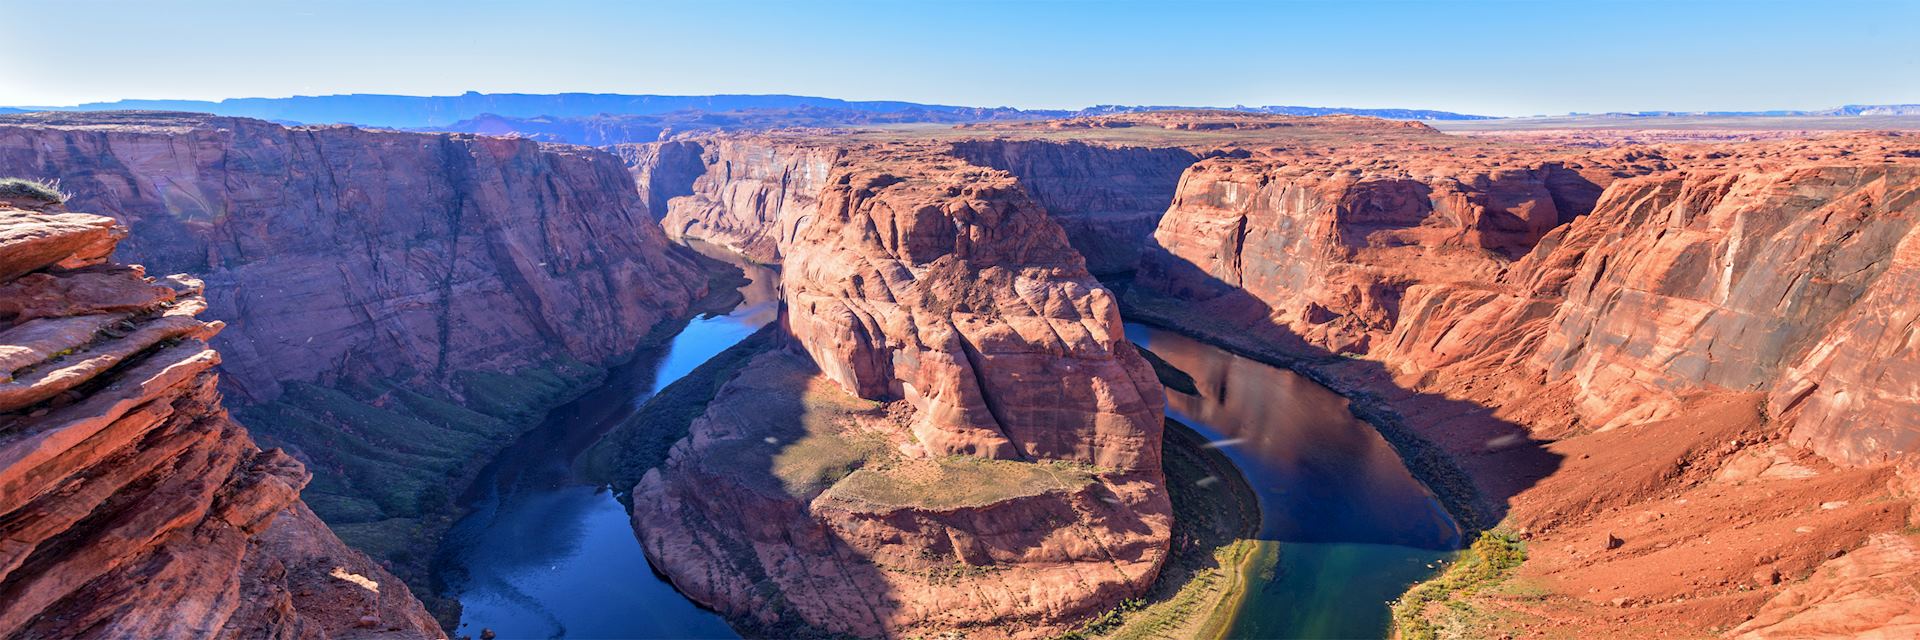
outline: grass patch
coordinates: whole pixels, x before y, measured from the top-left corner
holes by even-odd
[[[563,355],[539,366],[531,367],[510,374],[485,371],[469,371],[456,374],[455,379],[462,386],[467,408],[516,423],[531,423],[540,419],[548,409],[598,382],[603,373],[600,369]]]
[[[1443,628],[1457,626],[1450,623],[1449,618],[1471,614],[1471,608],[1463,599],[1504,582],[1526,559],[1525,545],[1517,535],[1502,529],[1487,530],[1443,572],[1431,580],[1416,585],[1392,605],[1393,619],[1398,638],[1405,640],[1438,640]]]
[[[1184,425],[1168,419],[1163,449],[1163,463],[1175,516],[1170,554],[1158,580],[1141,598],[1127,601],[1061,637],[1073,640],[1141,640],[1167,637],[1222,638],[1233,622],[1232,615],[1249,584],[1248,567],[1257,548],[1255,538],[1261,519],[1256,497],[1235,466],[1219,450],[1205,447],[1205,439]]]
[[[58,181],[9,177],[0,179],[0,200],[45,205],[62,204],[71,196],[61,190]]]
[[[830,493],[832,498],[881,507],[917,507],[936,510],[985,505],[1010,499],[1084,487],[1093,481],[1093,473],[1085,466],[1065,463],[994,460],[962,456],[949,456],[944,458],[904,460],[882,466],[858,469],[834,485]]]
[[[790,496],[815,496],[858,472],[869,462],[886,454],[886,444],[873,438],[852,437],[833,433],[810,433],[795,441],[778,445],[767,443],[779,450],[772,456],[772,472]]]

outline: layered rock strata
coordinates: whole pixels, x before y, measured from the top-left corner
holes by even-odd
[[[299,499],[310,475],[281,450],[260,450],[222,408],[214,368],[221,356],[206,343],[223,325],[195,319],[206,306],[201,281],[184,275],[149,278],[141,268],[106,261],[125,231],[110,218],[84,214],[24,211],[0,202],[0,358],[6,365],[0,388],[0,609],[0,636],[26,638],[444,638],[404,584],[338,540]]]
[[[1703,146],[1665,145],[1586,152],[1462,141],[1446,153],[1410,148],[1387,154],[1358,148],[1335,154],[1270,153],[1205,160],[1189,170],[1155,237],[1162,250],[1147,257],[1129,298],[1159,320],[1297,363],[1443,450],[1473,479],[1487,523],[1504,516],[1551,555],[1522,569],[1573,600],[1622,608],[1619,613],[1587,613],[1633,632],[1735,626],[1773,595],[1803,602],[1813,595],[1781,592],[1778,586],[1859,545],[1913,518],[1910,483],[1920,429],[1920,395],[1913,392],[1911,267],[1920,207],[1920,141],[1896,133]],[[1774,602],[1764,629],[1806,629],[1786,619],[1808,608]],[[1643,531],[1649,536],[1592,552],[1589,540]],[[1684,580],[1638,579],[1655,566],[1683,571]],[[1769,507],[1787,495],[1814,505],[1811,511]],[[1721,535],[1754,526],[1754,539],[1729,546]],[[1746,574],[1763,568],[1785,576],[1754,583]],[[1726,524],[1729,513],[1749,513],[1746,523]]]
[[[800,219],[782,219],[782,278],[791,348],[761,356],[721,392],[666,462],[634,488],[634,521],[651,559],[694,599],[779,634],[804,629],[869,636],[900,636],[957,631],[990,636],[1033,637],[1054,634],[1148,586],[1165,558],[1172,519],[1158,462],[1163,395],[1150,367],[1125,340],[1113,295],[1095,282],[1061,231],[1008,173],[972,166],[922,144],[851,148]]]

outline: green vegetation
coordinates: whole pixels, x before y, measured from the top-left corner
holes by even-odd
[[[836,433],[809,433],[792,442],[781,444],[765,443],[769,447],[778,449],[772,456],[772,472],[787,493],[794,496],[814,496],[854,474],[874,460],[885,458],[888,454],[886,443],[877,437],[851,437]]]
[[[47,205],[65,203],[71,197],[61,190],[57,181],[9,177],[0,179],[0,200]]]
[[[932,460],[904,460],[889,464],[859,469],[832,486],[831,497],[884,507],[915,506],[938,510],[984,505],[1013,498],[1037,495],[1051,491],[1076,489],[1093,482],[1092,468],[1086,466],[1060,462],[1040,463],[951,456]]]
[[[565,399],[596,384],[602,373],[599,369],[562,355],[541,366],[532,367],[510,374],[486,371],[470,371],[458,373],[454,378],[462,387],[469,409],[525,425],[538,420],[560,399]]]
[[[1525,545],[1516,534],[1500,529],[1486,531],[1439,576],[1414,586],[1392,606],[1393,618],[1398,637],[1404,640],[1438,640],[1445,628],[1458,627],[1449,619],[1472,615],[1471,606],[1465,601],[1468,597],[1502,584],[1526,558]]]
[[[1254,539],[1261,519],[1257,499],[1235,466],[1217,449],[1205,447],[1205,439],[1182,424],[1169,419],[1163,449],[1163,463],[1175,516],[1172,549],[1158,580],[1141,599],[1127,601],[1061,638],[1076,640],[1106,639],[1121,640],[1173,637],[1212,639],[1223,637],[1233,622],[1233,613],[1245,593],[1258,545]]]
[[[452,604],[438,601],[427,581],[432,544],[459,516],[456,499],[490,457],[550,409],[600,382],[601,370],[562,356],[511,374],[470,374],[456,377],[463,385],[466,402],[400,382],[409,376],[370,381],[343,381],[331,387],[302,382],[287,383],[281,396],[272,402],[236,408],[236,415],[263,446],[286,448],[305,460],[314,480],[301,494],[307,503],[346,543],[384,562],[436,611],[446,615]]]
[[[705,362],[649,399],[635,415],[608,433],[580,458],[578,467],[587,479],[611,485],[630,508],[630,497],[626,494],[648,471],[664,462],[672,445],[687,434],[693,420],[703,414],[719,389],[754,357],[775,347],[777,327],[770,325]]]

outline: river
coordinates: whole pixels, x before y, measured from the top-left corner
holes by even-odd
[[[1290,371],[1265,365],[1174,333],[1129,322],[1126,335],[1194,377],[1199,396],[1168,390],[1169,416],[1195,428],[1238,465],[1257,495],[1263,515],[1253,581],[1229,635],[1241,638],[1344,638],[1385,636],[1388,620],[1387,602],[1433,571],[1460,543],[1459,529],[1374,429],[1349,414],[1344,398]],[[501,638],[738,638],[722,618],[691,603],[649,567],[623,507],[607,489],[580,479],[573,462],[600,437],[632,415],[653,394],[778,317],[777,274],[767,269],[743,264],[753,282],[741,289],[745,302],[727,314],[695,318],[663,347],[644,351],[612,370],[604,384],[556,410],[501,453],[482,473],[462,501],[467,513],[445,537],[438,559],[445,595],[459,598],[463,611],[457,634],[477,636],[489,628]]]
[[[1198,396],[1168,389],[1168,416],[1196,429],[1234,462],[1256,494],[1262,513],[1254,575],[1228,635],[1235,638],[1380,638],[1389,634],[1390,612],[1387,604],[1415,582],[1430,577],[1461,543],[1461,531],[1436,498],[1410,474],[1394,450],[1373,427],[1351,415],[1346,398],[1294,372],[1248,359],[1170,331],[1128,322],[1127,337],[1193,377]]]
[[[542,638],[738,638],[723,618],[690,602],[650,568],[623,507],[606,488],[581,480],[573,462],[603,435],[629,417],[653,394],[778,317],[778,276],[770,269],[739,263],[753,281],[740,289],[745,300],[728,314],[693,318],[665,347],[640,351],[628,363],[614,368],[603,385],[550,412],[539,426],[521,436],[484,469],[462,502],[468,513],[454,525],[440,547],[438,571],[446,594],[459,598],[463,611],[456,635],[478,636],[487,628],[503,639]]]

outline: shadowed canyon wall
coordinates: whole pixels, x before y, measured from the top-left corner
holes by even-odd
[[[1201,156],[1183,148],[1130,146],[1072,141],[1063,142],[1028,140],[962,140],[953,144],[953,154],[973,164],[1004,170],[1016,176],[1033,197],[1066,232],[1075,249],[1087,260],[1089,269],[1098,275],[1133,271],[1169,202],[1182,173]]]

